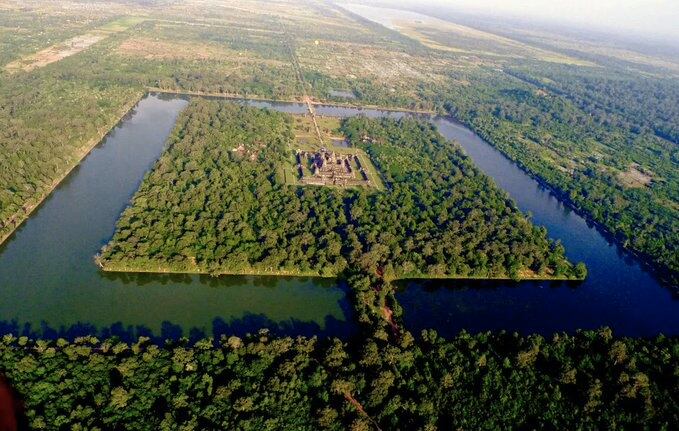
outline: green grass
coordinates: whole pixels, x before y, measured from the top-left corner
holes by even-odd
[[[147,20],[146,18],[140,17],[128,16],[130,17],[122,17],[109,22],[103,26],[99,27],[99,31],[100,30],[111,32],[121,32],[126,30],[131,27]]]

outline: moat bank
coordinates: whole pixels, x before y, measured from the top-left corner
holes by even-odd
[[[437,328],[442,334],[453,335],[463,328],[473,331],[504,329],[526,333],[537,332],[547,334],[557,331],[570,331],[610,326],[619,334],[643,336],[679,334],[679,300],[642,266],[638,258],[621,248],[557,199],[554,195],[489,144],[461,124],[446,118],[436,118],[435,123],[443,135],[460,143],[479,168],[494,179],[499,186],[509,193],[523,212],[530,213],[535,224],[546,227],[550,237],[561,241],[565,247],[567,257],[572,261],[584,261],[588,269],[588,278],[583,282],[547,282],[527,281],[519,283],[488,281],[435,281],[402,283],[398,298],[403,307],[406,326],[415,332],[428,327]]]
[[[183,97],[148,95],[69,176],[1,249],[0,257],[0,332],[22,332],[26,327],[45,336],[93,334],[99,335],[118,334],[125,336],[152,334],[166,338],[203,334],[244,333],[265,326],[286,334],[310,334],[348,336],[355,328],[344,287],[333,280],[296,278],[105,273],[97,268],[92,258],[111,236],[117,218],[160,153],[178,115],[187,102]],[[679,334],[679,302],[638,264],[634,257],[618,249],[498,152],[462,126],[443,118],[434,120],[442,134],[459,142],[476,163],[515,199],[522,211],[530,211],[536,224],[546,226],[551,237],[563,241],[570,260],[586,262],[590,276],[584,283],[555,282],[457,281],[406,282],[398,297],[403,307],[406,326],[413,331],[431,327],[448,336],[464,328],[471,330],[501,329],[545,333],[608,325],[621,334],[634,335]],[[318,115],[339,116],[362,115],[400,117],[409,114],[346,107],[314,106]],[[305,104],[249,101],[250,105],[294,113],[305,113]]]
[[[240,276],[216,278],[196,275],[115,274],[101,272],[92,258],[112,235],[116,220],[139,185],[142,178],[161,154],[178,115],[188,102],[180,98],[150,95],[142,100],[118,126],[71,173],[0,249],[0,332],[22,332],[26,329],[44,336],[95,334],[116,334],[133,337],[140,333],[172,338],[194,334],[245,333],[265,326],[286,334],[327,334],[343,336],[351,332],[353,326],[344,288],[332,280]]]

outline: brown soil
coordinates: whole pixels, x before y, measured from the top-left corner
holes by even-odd
[[[27,72],[61,60],[68,57],[83,51],[107,36],[103,33],[93,32],[75,37],[65,42],[50,47],[22,59],[10,63],[5,66],[5,69],[11,72],[15,72],[21,70]]]
[[[631,165],[628,171],[619,173],[618,178],[622,184],[626,187],[631,188],[639,188],[646,187],[650,185],[653,179],[653,177],[647,173],[640,170],[637,165]]]
[[[390,326],[395,337],[399,337],[400,333],[399,329],[395,322],[393,318],[393,310],[389,307],[385,305],[381,308],[383,315],[384,318]]]
[[[362,414],[368,418],[373,424],[378,431],[381,431],[381,429],[377,424],[367,413],[359,401],[354,398],[350,393],[346,392],[344,395],[345,399],[351,404]]]

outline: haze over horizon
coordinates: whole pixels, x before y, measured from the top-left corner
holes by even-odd
[[[452,10],[458,10],[478,14],[557,22],[588,27],[621,34],[628,33],[642,34],[650,37],[667,39],[668,44],[679,45],[679,0],[570,0],[566,2],[551,2],[547,5],[541,0],[391,0],[363,0],[362,4],[389,5],[396,7],[440,6]]]

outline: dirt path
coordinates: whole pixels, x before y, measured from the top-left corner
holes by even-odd
[[[397,340],[400,339],[401,330],[395,322],[393,316],[393,311],[388,305],[384,304],[380,308],[383,317],[390,327],[394,336]],[[382,267],[378,267],[376,270],[376,274],[379,278],[379,283],[374,286],[374,290],[379,294],[382,290],[384,283],[384,271]]]
[[[381,307],[381,310],[384,318],[390,326],[395,337],[398,338],[400,337],[400,331],[393,318],[393,311],[389,306],[385,305]]]
[[[314,126],[319,144],[323,147],[325,146],[323,140],[316,118],[315,112],[311,98],[306,91],[306,83],[301,69],[292,38],[286,33],[286,45],[288,49],[292,65],[303,95],[303,99],[306,104]]]
[[[345,399],[351,404],[362,414],[368,418],[373,424],[378,431],[382,431],[378,424],[377,423],[365,410],[359,401],[354,398],[350,393],[346,392],[344,394]]]

